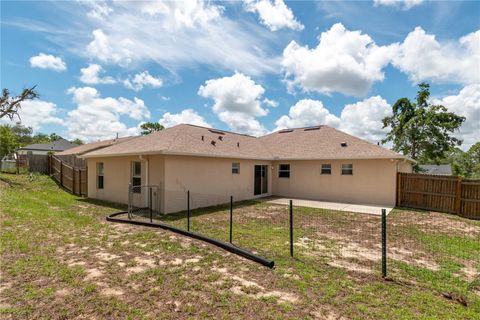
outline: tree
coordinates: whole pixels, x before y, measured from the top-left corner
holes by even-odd
[[[0,128],[0,159],[9,154],[13,152],[19,147],[19,143],[18,142],[17,137],[13,131],[11,126],[7,125],[1,125]]]
[[[32,143],[32,133],[33,131],[31,127],[27,127],[22,124],[20,123],[22,122],[18,122],[12,127],[11,128],[13,132],[17,137],[18,142],[20,146],[22,146],[27,145]]]
[[[49,141],[51,142],[56,141],[64,138],[60,136],[55,133],[53,133],[49,135]]]
[[[77,138],[73,140],[72,143],[79,145],[83,145],[84,143],[81,139]]]
[[[466,117],[459,116],[452,112],[448,112],[447,108],[441,105],[432,105],[429,100],[430,96],[429,85],[425,83],[420,83],[415,103],[406,98],[398,99],[392,108],[393,115],[383,119],[383,128],[389,127],[392,129],[381,143],[393,142],[393,149],[419,161],[419,163],[436,162],[445,158],[447,152],[457,146],[461,145],[462,141],[451,135],[462,125]]]
[[[50,142],[50,138],[49,135],[41,133],[38,133],[32,137],[32,143],[48,143]]]
[[[160,124],[157,122],[145,122],[147,123],[143,123],[140,127],[142,129],[141,134],[143,135],[147,135],[154,132],[160,131],[164,129],[164,126]]]
[[[11,97],[8,89],[4,88],[2,91],[2,95],[0,98],[0,119],[6,116],[11,120],[16,116],[20,119],[18,112],[20,110],[22,102],[29,100],[35,99],[39,97],[39,95],[35,89],[36,85],[30,88],[24,89],[20,95],[13,97]]]
[[[477,142],[469,148],[468,152],[464,152],[460,150],[454,153],[454,155],[449,159],[452,166],[452,170],[454,175],[463,176],[461,177],[472,179],[480,179],[480,142]]]

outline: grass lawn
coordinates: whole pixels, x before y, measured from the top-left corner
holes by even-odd
[[[34,176],[32,181],[25,175],[0,174],[0,243],[1,255],[0,318],[25,319],[117,318],[136,319],[240,318],[258,319],[480,319],[480,222],[445,214],[395,209],[388,217],[389,245],[389,282],[380,277],[379,251],[380,247],[379,217],[306,208],[295,208],[295,259],[288,256],[288,208],[261,202],[243,202],[235,205],[234,243],[275,260],[276,268],[269,269],[210,245],[162,230],[106,222],[104,216],[126,208],[113,204],[85,199],[65,193],[47,176]],[[220,206],[192,212],[191,229],[224,240],[228,240],[228,208]],[[176,226],[186,227],[185,217],[181,214],[161,219]],[[443,293],[448,293],[451,299],[444,298]]]

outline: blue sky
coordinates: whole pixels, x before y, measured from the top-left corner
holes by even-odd
[[[256,135],[261,135],[280,128],[327,124],[376,143],[384,136],[380,120],[390,112],[391,105],[400,97],[414,97],[419,81],[431,83],[432,100],[468,118],[458,134],[465,141],[464,149],[480,139],[480,2],[438,2],[417,0],[395,1],[388,0],[341,2],[271,1],[201,2],[192,0],[184,2],[161,2],[1,1],[1,86],[17,93],[24,87],[36,85],[41,96],[39,100],[25,104],[21,114],[22,121],[38,132],[55,132],[70,139],[79,138],[89,141],[138,133],[138,125],[145,121],[158,121],[167,126],[185,122]]]

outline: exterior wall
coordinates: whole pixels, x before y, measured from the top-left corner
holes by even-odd
[[[411,162],[405,161],[399,161],[398,164],[398,172],[407,173],[412,173],[413,171],[413,166]]]
[[[48,155],[50,153],[55,153],[55,151],[37,150],[19,150],[17,151],[19,155],[26,155],[30,152],[35,155]]]
[[[87,160],[88,172],[88,197],[98,199],[110,201],[124,204],[128,204],[128,187],[131,181],[131,165],[132,161],[140,161],[138,157],[133,156],[131,157],[119,157],[101,158],[97,159],[93,158]],[[104,189],[97,189],[97,162],[104,162]],[[145,184],[145,161],[142,161],[141,171],[142,184]]]
[[[187,209],[187,190],[190,190],[190,208],[195,208],[216,205],[230,202],[230,195],[237,201],[255,198],[254,193],[254,165],[268,165],[268,193],[260,196],[271,195],[272,185],[272,176],[271,161],[263,161],[215,158],[180,156],[165,156],[165,197],[164,208],[166,213],[182,211]],[[232,162],[240,162],[240,174],[232,174]]]
[[[268,193],[259,196],[274,195],[279,196],[341,202],[386,205],[395,205],[396,187],[396,172],[411,172],[411,164],[403,161],[383,160],[279,161],[264,161],[214,158],[183,156],[145,156],[141,159],[137,156],[88,159],[88,197],[126,204],[128,203],[128,186],[131,181],[131,165],[132,161],[142,161],[142,185],[158,186],[160,211],[166,213],[177,212],[187,209],[187,190],[190,190],[190,209],[226,203],[232,194],[234,201],[252,199],[258,196],[254,196],[254,165],[268,165]],[[104,189],[97,189],[96,162],[104,162]],[[278,178],[278,167],[280,163],[290,164],[290,178]],[[341,163],[353,163],[353,175],[341,175]],[[332,175],[320,175],[321,163],[330,163],[332,167]],[[232,162],[240,162],[240,174],[232,174]],[[136,199],[142,203],[146,203],[145,194],[141,193]],[[146,174],[146,163],[148,159],[148,180]]]
[[[274,165],[273,194],[277,196],[302,198],[316,200],[365,204],[389,205],[395,206],[397,161],[387,160],[359,160],[293,161],[275,161]],[[278,178],[278,167],[280,163],[285,164],[290,164],[290,178]],[[353,164],[353,175],[341,175],[341,164]],[[321,163],[330,163],[332,167],[331,175],[321,175]]]

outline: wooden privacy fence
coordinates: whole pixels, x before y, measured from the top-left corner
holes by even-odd
[[[50,173],[55,180],[62,186],[69,191],[75,194],[87,196],[87,168],[76,168],[61,161],[62,160],[55,156],[50,156]]]
[[[462,180],[462,178],[454,176],[445,176],[407,173],[398,173],[397,182],[397,206],[439,211],[457,214],[464,217],[475,219],[480,219],[480,180]]]

